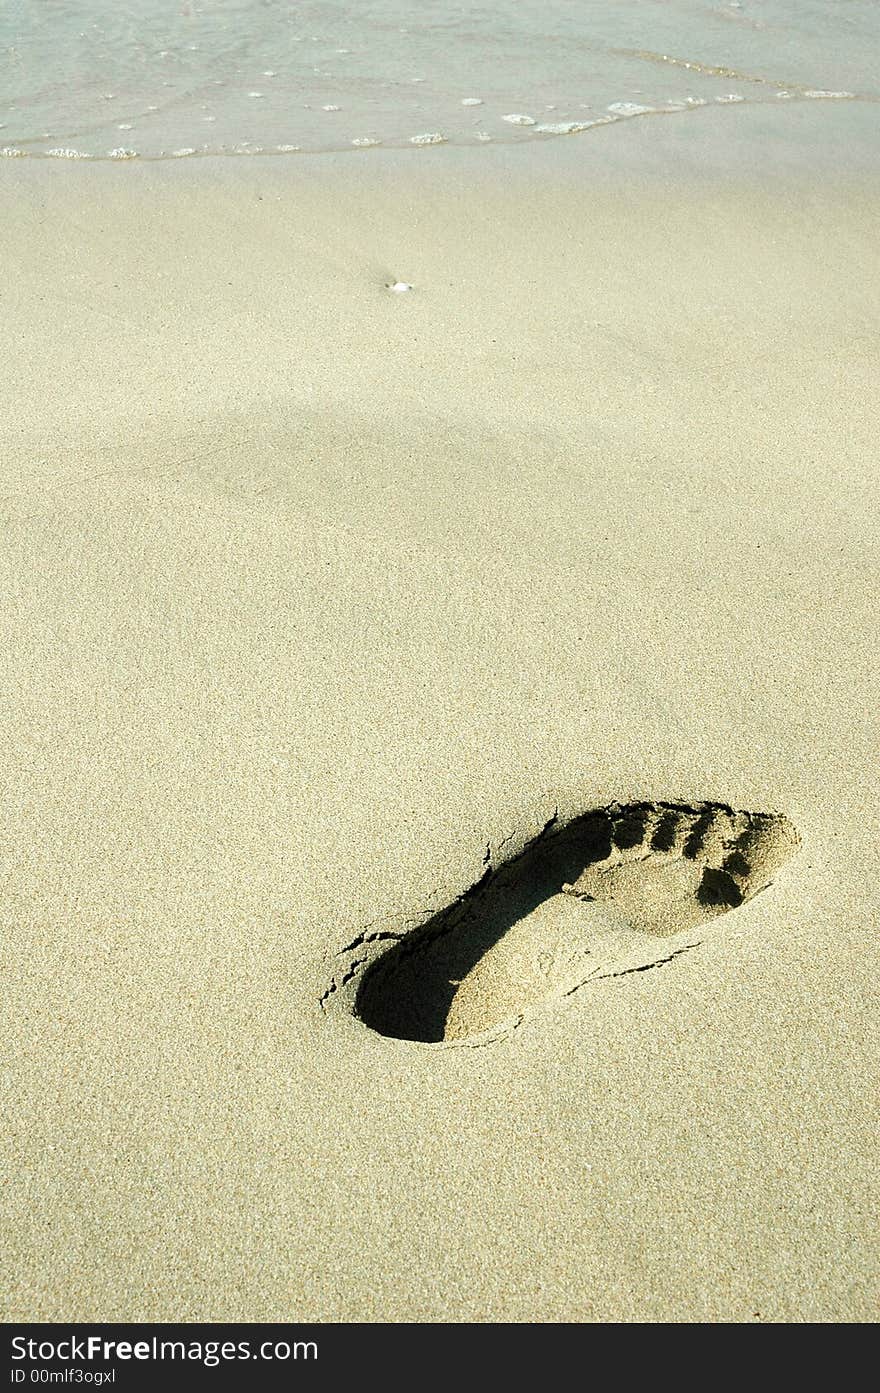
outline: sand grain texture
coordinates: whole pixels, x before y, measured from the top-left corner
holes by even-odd
[[[633,1320],[870,1320],[877,1305],[873,1031],[879,896],[876,729],[878,178],[857,112],[825,106],[627,125],[533,149],[435,150],[302,160],[69,168],[14,160],[3,169],[2,686],[5,1137],[3,1316],[8,1319]],[[652,970],[611,977],[547,1002],[511,1034],[473,1049],[388,1038],[318,1004],[339,953],[361,933],[406,930],[441,909],[548,822],[612,804],[707,802],[785,815],[802,842],[768,887],[716,919],[701,945]],[[752,152],[776,121],[759,170]]]

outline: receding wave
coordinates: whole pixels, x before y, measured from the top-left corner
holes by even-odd
[[[875,6],[836,7],[809,0],[795,8],[781,0],[733,0],[719,4],[673,0],[661,6],[640,0],[622,6],[618,0],[494,0],[475,8],[409,0],[324,0],[292,6],[284,0],[112,0],[16,0],[0,14],[0,46],[9,57],[4,97],[0,99],[0,151],[7,157],[114,160],[188,158],[206,154],[247,155],[521,142],[576,135],[619,121],[756,102],[878,99],[869,57],[880,49],[880,13]]]

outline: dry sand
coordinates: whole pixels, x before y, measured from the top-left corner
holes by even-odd
[[[3,1309],[6,1319],[865,1321],[876,1313],[873,1003],[878,919],[877,482],[880,281],[878,168],[850,108],[813,105],[636,122],[545,146],[124,166],[7,161],[1,170],[3,209],[2,625],[3,955],[6,1050]],[[712,802],[789,818],[801,844],[759,895],[700,928],[698,949],[529,1005],[518,1028],[450,1047],[383,1037],[324,995],[347,945],[365,932],[404,932],[449,902],[543,826],[616,801]]]

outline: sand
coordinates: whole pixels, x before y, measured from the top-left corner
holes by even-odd
[[[541,146],[72,167],[19,159],[0,167],[4,213],[2,488],[3,995],[6,1012],[3,1317],[10,1320],[864,1321],[877,1312],[874,994],[878,913],[877,716],[878,167],[855,105],[809,104],[634,122]],[[701,926],[696,945],[649,968],[529,995],[516,1028],[441,1044],[383,1036],[325,995],[348,945],[367,934],[410,934],[545,828],[598,807],[703,803],[787,818],[800,843],[759,892]]]

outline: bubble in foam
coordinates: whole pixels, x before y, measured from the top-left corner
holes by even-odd
[[[196,152],[194,147],[182,147],[171,152],[173,158],[184,158],[195,154]]]
[[[579,133],[587,129],[597,122],[587,121],[568,121],[570,122],[544,123],[536,125],[535,132],[552,135],[562,135]]]
[[[715,98],[716,103],[725,104],[744,102],[745,98],[744,95],[732,93],[730,94],[720,95]]]
[[[513,113],[504,115],[500,118],[506,122],[514,125],[525,126],[533,126],[537,124],[535,118],[526,114]]]
[[[446,141],[446,136],[438,132],[428,132],[415,135],[410,138],[410,143],[417,146],[435,145]]]
[[[620,118],[612,114],[603,113],[594,117],[589,117],[577,122],[573,124],[584,130],[597,126],[614,123]]]
[[[26,152],[20,148],[14,147],[3,147],[0,151],[0,156],[7,158],[15,158],[24,157]]]
[[[50,149],[46,151],[47,156],[54,158],[77,159],[86,159],[91,157],[85,153],[76,149],[59,147]]]
[[[341,110],[340,106],[335,104],[327,104],[323,105],[321,109],[326,112],[337,112]]]
[[[477,106],[483,104],[483,99],[476,97],[469,97],[461,99],[461,105],[466,106]]]
[[[652,112],[653,108],[637,103],[626,101],[620,101],[608,104],[607,111],[617,116],[626,117],[631,117]]]
[[[381,143],[379,139],[372,137],[360,137],[352,139],[351,144],[356,147],[370,147],[379,145]]]
[[[838,91],[818,89],[811,89],[804,92],[804,97],[812,99],[850,99],[854,97],[854,93],[847,91]]]
[[[109,158],[122,160],[135,158],[139,155],[136,150],[124,147],[118,147],[109,151]]]
[[[293,144],[282,144],[277,147],[279,152],[286,153],[298,152],[302,149],[300,146]]]

